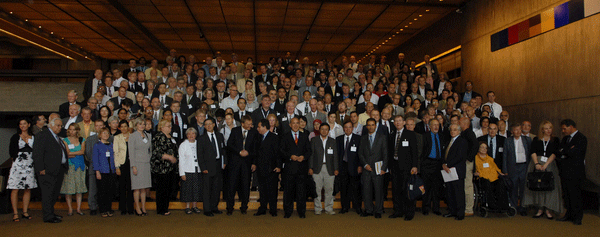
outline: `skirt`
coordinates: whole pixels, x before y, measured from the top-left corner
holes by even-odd
[[[82,170],[79,167],[76,171],[75,165],[69,165],[68,173],[64,177],[63,183],[60,192],[61,194],[72,195],[72,194],[85,193],[88,191],[85,184],[86,180],[86,171]]]
[[[552,172],[554,177],[554,190],[550,191],[532,191],[527,188],[526,187],[524,191],[523,206],[544,207],[553,211],[557,213],[562,213],[564,208],[563,207],[563,202],[561,192],[561,185],[560,178],[558,174],[558,169],[555,160],[547,167],[546,171]],[[528,173],[533,172],[534,168],[533,162],[530,162],[528,169]],[[540,161],[540,165],[545,163]]]
[[[201,173],[185,173],[186,181],[182,180],[181,189],[181,202],[202,202],[202,198]]]

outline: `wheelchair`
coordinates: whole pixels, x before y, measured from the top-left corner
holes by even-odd
[[[504,190],[504,195],[506,195],[506,199],[497,199],[497,202],[504,201],[496,204],[497,207],[492,206],[488,201],[488,193],[492,190],[487,190],[484,186],[483,182],[487,181],[482,178],[478,177],[474,177],[474,208],[477,213],[482,217],[487,218],[489,213],[505,213],[509,217],[514,217],[517,213],[516,208],[511,205],[509,197],[509,193],[505,183],[504,177],[499,177],[498,181],[500,181],[498,185],[502,185]],[[500,208],[500,206],[507,207],[509,208]]]

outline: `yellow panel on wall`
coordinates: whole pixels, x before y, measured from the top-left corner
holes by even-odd
[[[541,13],[541,31],[542,33],[553,29],[555,28],[554,15],[554,8],[551,8]]]

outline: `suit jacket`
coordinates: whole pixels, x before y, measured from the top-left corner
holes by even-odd
[[[37,174],[41,171],[45,170],[46,175],[50,175],[54,176],[59,174],[62,166],[66,167],[67,163],[66,165],[61,164],[64,153],[65,158],[68,159],[66,148],[62,146],[52,134],[52,132],[48,129],[44,129],[35,136],[35,143],[34,141],[32,156],[35,173]],[[62,143],[62,139],[60,142]]]
[[[468,142],[462,136],[458,136],[455,140],[450,146],[449,150],[445,159],[445,162],[448,168],[455,167],[457,172],[460,179],[465,179],[466,173],[466,158],[468,154]]]
[[[288,101],[288,99],[284,99],[284,102],[282,103],[280,103],[280,99],[278,97],[275,102],[274,107],[273,109],[280,114],[282,114],[286,113],[286,104]]]
[[[380,134],[386,137],[390,134],[388,130],[382,126],[381,122],[379,122],[376,126],[376,133],[379,134]],[[366,125],[364,125],[362,129],[362,133],[360,134],[368,134],[368,130]],[[393,125],[390,126],[394,127]]]
[[[131,101],[132,105],[133,103],[132,99],[126,98],[120,101],[122,102],[120,104],[119,101],[118,97],[114,97],[108,100],[111,101],[112,101],[114,105],[115,111],[117,111],[121,108],[121,104],[126,100]]]
[[[278,149],[273,149],[279,147],[280,147],[280,137],[273,133],[269,132],[263,141],[263,136],[257,133],[257,136],[255,136],[256,141],[254,142],[255,148],[255,154],[253,162],[257,167],[256,172],[261,176],[265,176],[272,172],[276,168],[281,168],[283,164],[282,165],[282,160]]]
[[[94,120],[93,122],[92,120],[89,126],[89,130],[86,134],[84,127],[84,123],[83,121],[76,123],[79,125],[80,129],[79,136],[84,137],[82,138],[87,139],[93,131],[93,133],[96,133],[94,124]]]
[[[511,136],[505,139],[504,148],[502,171],[503,173],[507,173],[511,176],[515,176],[519,174],[517,174],[515,164],[516,166],[515,141],[514,136]],[[521,136],[520,139],[523,144],[525,151],[525,157],[526,159],[525,164],[528,164],[531,159],[530,157],[531,153],[530,147],[531,145],[531,138],[525,136]]]
[[[498,168],[502,169],[503,161],[504,146],[505,142],[505,137],[499,136],[501,135],[496,135],[495,140],[496,138],[496,150],[495,159],[492,153],[493,152],[491,146],[488,146],[488,155],[493,158]],[[489,145],[488,142],[489,135],[484,136],[480,137],[477,139],[479,142],[483,142]]]
[[[227,142],[227,150],[230,155],[228,163],[234,165],[244,165],[248,166],[253,165],[256,154],[255,155],[256,142],[258,142],[257,137],[261,137],[255,129],[251,129],[247,131],[245,146],[241,126],[237,126],[231,130],[231,133]],[[245,157],[240,156],[240,152],[243,150],[248,151],[249,155]]]
[[[322,123],[326,123],[327,121],[327,117],[326,115],[322,113],[317,111],[316,117],[313,117],[312,113],[310,110],[309,113],[306,115],[307,121],[306,131],[312,132],[314,130],[314,126],[313,124],[314,120],[318,119],[322,121]]]
[[[166,95],[165,98],[165,100],[163,108],[169,108],[169,107],[173,100],[170,96]],[[157,99],[158,97],[160,101],[160,94],[156,93],[158,94],[152,96],[152,99],[156,97]],[[156,89],[155,91],[157,91]]]
[[[434,143],[431,137],[431,132],[421,134],[423,138],[423,150],[421,158],[423,160],[429,158],[429,154],[430,154],[433,147]],[[447,142],[445,137],[440,133],[438,133],[439,140],[440,144],[439,143],[440,150],[440,154],[442,159],[444,158],[445,150]]]
[[[477,153],[478,153],[479,144],[478,143],[477,138],[472,129],[473,128],[469,128],[461,132],[460,136],[466,139],[468,144],[468,149],[467,158],[466,156],[467,161],[473,162]]]
[[[263,76],[262,74],[260,75],[256,75],[254,79],[255,83],[255,92],[260,92],[259,86],[259,82],[266,82],[265,83],[267,86],[271,84],[272,77],[271,76],[267,74],[266,77],[267,79],[265,80],[267,81],[263,80]]]
[[[335,139],[328,136],[326,142],[326,149],[324,149],[322,141],[320,136],[318,136],[311,139],[311,148],[312,152],[309,158],[309,168],[312,169],[314,174],[319,174],[322,170],[323,160],[323,156],[325,155],[327,171],[330,176],[334,176],[334,171],[339,171],[338,160],[338,151]]]
[[[242,115],[241,117],[239,112],[240,112],[239,110],[238,112],[234,112],[234,120],[240,122],[241,122],[241,119]],[[242,111],[244,112],[244,115],[251,115],[251,112],[250,112],[246,110]]]
[[[388,94],[381,96],[378,101],[377,107],[378,107],[380,112],[384,109],[386,104],[390,103],[391,104],[393,102],[391,96],[390,98],[389,94]],[[391,112],[393,112],[392,110]]]
[[[352,134],[348,145],[348,149],[345,149],[345,134],[336,138],[337,149],[338,153],[338,166],[341,173],[347,173],[351,176],[358,176],[358,167],[361,166],[359,157],[358,156],[358,149],[360,146],[361,136],[354,134]],[[347,162],[343,161],[344,154],[348,155],[347,156]]]
[[[258,122],[262,119],[266,119],[266,115],[265,117],[263,113],[264,111],[261,105],[260,107],[253,111],[251,115],[252,120],[255,128],[256,127],[258,126]],[[272,109],[268,109],[268,114],[273,114],[277,115],[276,111]]]
[[[69,102],[65,102],[59,106],[59,114],[61,119],[64,118],[68,118],[69,116],[69,106],[70,106]],[[82,103],[78,102],[74,102],[77,104],[78,104],[83,108],[85,107]]]
[[[425,126],[426,125],[424,121],[420,121],[422,122],[418,122],[415,126],[415,132],[422,134],[424,134],[428,133],[430,130],[430,128],[428,128],[429,131],[426,131]]]
[[[412,167],[418,167],[418,149],[416,137],[416,133],[407,129],[403,129],[400,139],[399,144],[396,144],[397,131],[393,133],[388,136],[388,153],[389,167],[392,172],[406,172],[410,171]],[[394,156],[396,146],[398,146],[398,160],[395,160]],[[404,146],[404,142],[408,142],[408,145]]]
[[[303,132],[298,131],[298,143],[296,144],[293,136],[291,132],[285,134],[279,137],[280,141],[280,152],[282,155],[282,161],[284,164],[284,173],[288,175],[304,175],[308,174],[308,159],[311,154],[311,149],[310,144],[308,138],[308,134]],[[304,160],[301,162],[291,160],[292,155],[300,156],[304,156]]]
[[[559,154],[556,155],[559,161],[559,170],[561,178],[570,180],[575,179],[581,179],[585,178],[585,157],[587,149],[587,138],[579,130],[568,143],[567,141],[569,136],[563,137],[560,143],[559,148]]]
[[[281,131],[281,134],[285,134],[291,131],[290,122],[287,117],[288,116],[287,112],[283,112],[285,113],[281,113],[279,117],[278,115],[279,125],[279,131]],[[300,115],[295,113],[292,118],[295,117],[299,117]]]
[[[217,174],[216,166],[217,164],[217,151],[215,147],[211,142],[207,132],[206,132],[198,138],[197,149],[198,164],[201,171],[208,170],[208,174],[211,178]],[[222,163],[227,165],[225,144],[223,135],[221,133],[214,131],[217,141],[218,151],[221,157],[219,161],[224,162]]]
[[[373,170],[372,175],[376,174],[375,166],[375,162],[383,161],[383,164],[381,168],[383,171],[387,170],[388,164],[388,145],[387,138],[383,135],[376,133],[374,137],[373,147],[370,146],[369,134],[365,133],[361,137],[360,146],[358,152],[360,162],[361,160],[361,165],[364,166],[369,165]],[[363,174],[368,173],[372,173],[366,170],[363,170]]]

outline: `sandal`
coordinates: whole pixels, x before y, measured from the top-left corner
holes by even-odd
[[[193,213],[191,209],[190,208],[186,208],[185,210],[185,214],[192,214]]]
[[[106,212],[104,213],[103,214],[102,212],[101,217],[104,218],[108,217],[108,213]]]
[[[171,212],[167,212],[162,214],[164,216],[168,216],[172,213]]]
[[[14,222],[19,222],[20,221],[19,216],[18,214],[14,214],[13,216],[14,216],[12,220]]]
[[[85,214],[83,212],[79,211],[75,213],[79,214],[77,215],[84,216]]]
[[[197,213],[201,213],[201,210],[197,207],[193,207],[192,210],[193,212],[199,214]]]
[[[25,212],[20,216],[24,219],[30,220],[33,218],[26,212]]]

